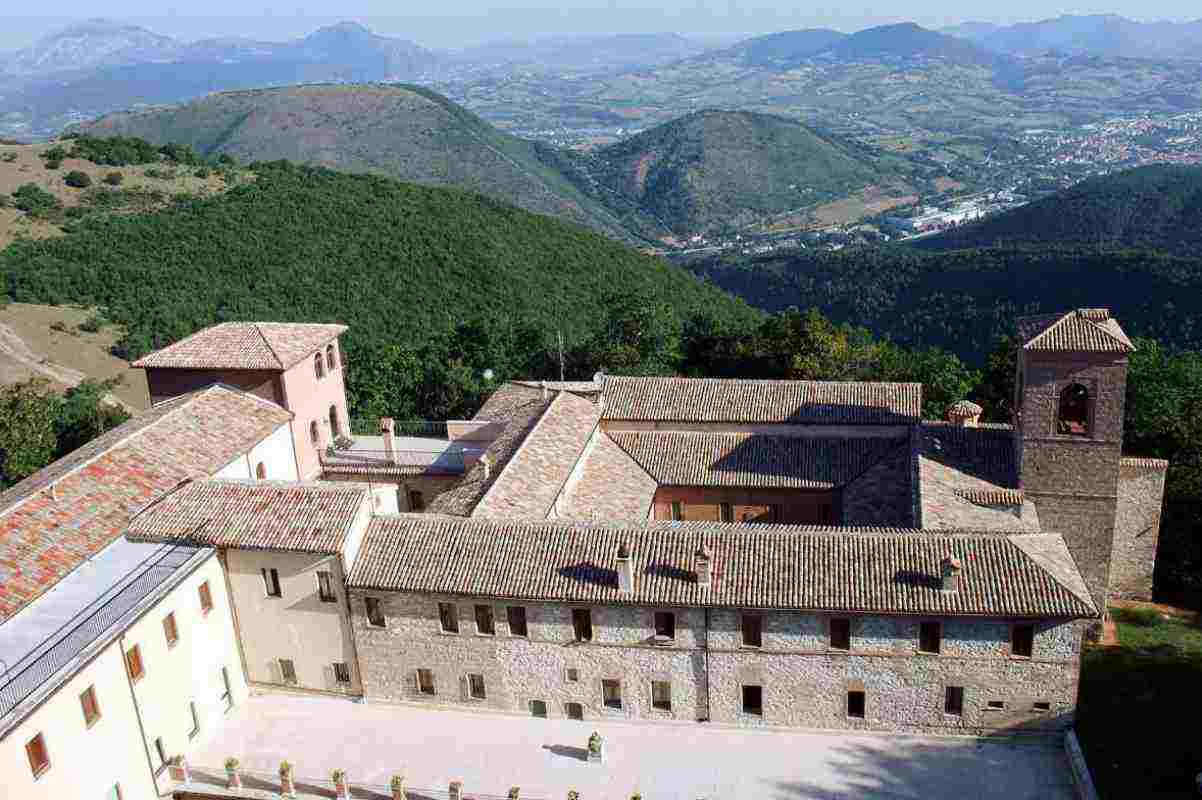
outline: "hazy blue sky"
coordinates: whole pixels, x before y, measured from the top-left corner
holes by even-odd
[[[22,47],[54,29],[75,20],[99,15],[139,24],[165,34],[188,40],[212,36],[239,35],[269,39],[294,38],[322,25],[345,19],[357,20],[381,33],[409,38],[427,46],[449,48],[500,38],[525,38],[546,34],[672,31],[701,34],[758,33],[819,26],[851,31],[872,25],[911,20],[934,28],[968,19],[1005,22],[1039,19],[1064,13],[1116,13],[1142,20],[1161,19],[1181,20],[1202,17],[1197,0],[1113,0],[1111,5],[1053,5],[1037,0],[1013,0],[1002,7],[983,4],[981,13],[972,13],[972,4],[950,0],[915,0],[911,3],[865,5],[852,2],[810,5],[782,0],[575,0],[515,0],[512,6],[501,0],[462,0],[442,3],[363,0],[341,3],[296,0],[286,5],[264,4],[255,0],[208,0],[175,13],[157,0],[112,0],[100,3],[83,0],[64,0],[54,5],[56,17],[0,13],[0,51]]]

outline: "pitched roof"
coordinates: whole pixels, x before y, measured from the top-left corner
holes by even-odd
[[[374,517],[348,582],[352,588],[567,602],[845,611],[867,613],[1045,617],[1094,617],[1097,613],[1060,535],[1053,534],[1022,535],[707,523],[652,523],[627,527],[601,527],[559,522],[525,523],[406,514]],[[637,566],[633,592],[619,592],[614,559],[619,543],[629,543]],[[957,556],[964,566],[959,591],[941,591],[940,563],[946,556]],[[693,557],[703,545],[712,553],[713,587],[708,591],[697,585]]]
[[[1117,322],[1109,314],[1109,309],[1084,308],[1057,315],[1044,315],[1019,319],[1018,327],[1019,335],[1024,350],[1058,352],[1102,352],[1125,353],[1133,351],[1135,347]]]
[[[671,431],[643,432],[614,431],[609,433],[613,440],[660,484],[674,486],[827,489],[845,486],[902,444],[908,444],[907,438],[864,437],[823,437]]]
[[[559,517],[587,521],[604,520],[608,522],[637,521],[646,520],[659,484],[650,474],[614,442],[610,435],[598,428],[586,448],[578,477],[566,487],[559,511]]]
[[[339,483],[227,480],[216,479],[193,482],[151,504],[130,522],[127,536],[136,541],[162,542],[248,549],[276,549],[317,553],[339,553],[357,516],[371,498],[369,486],[351,483]]]
[[[877,424],[910,424],[918,421],[921,413],[921,383],[837,382],[695,378],[606,376],[604,380],[605,420],[716,423]]]
[[[259,322],[225,322],[208,327],[166,347],[148,354],[132,363],[133,367],[146,368],[223,369],[283,371],[301,361],[347,330],[345,325],[329,324]]]
[[[0,621],[10,616],[121,534],[133,513],[147,501],[177,486],[181,481],[211,475],[291,420],[291,414],[273,403],[229,387],[216,385],[155,406],[0,494]]]
[[[573,469],[601,416],[601,404],[574,394],[561,392],[555,395],[549,406],[472,512],[474,516],[493,518],[540,519],[547,515]]]

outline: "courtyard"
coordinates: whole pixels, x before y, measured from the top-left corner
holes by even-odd
[[[561,800],[571,788],[579,791],[581,800],[625,800],[637,792],[648,800],[764,800],[870,798],[1070,800],[1074,792],[1067,761],[1059,742],[1010,742],[964,738],[737,729],[693,723],[661,723],[540,719],[399,705],[363,704],[340,698],[263,693],[234,708],[188,757],[195,772],[218,780],[226,757],[236,756],[250,778],[244,797],[256,796],[256,775],[264,797],[273,795],[268,784],[283,759],[293,763],[301,796],[319,796],[328,791],[331,770],[346,769],[352,785],[364,787],[355,797],[386,797],[390,776],[403,773],[411,797],[444,798],[449,781],[461,779],[465,797],[504,796],[511,786],[520,787],[522,798]],[[605,739],[605,764],[588,764],[585,746],[594,729]]]

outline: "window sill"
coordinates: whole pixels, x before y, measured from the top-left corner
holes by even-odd
[[[742,644],[739,648],[740,650],[757,651],[762,651],[764,646],[758,645]]]
[[[453,631],[441,630],[437,633],[442,636],[458,636],[461,634],[457,631]]]

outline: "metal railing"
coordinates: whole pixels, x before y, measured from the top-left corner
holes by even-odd
[[[419,420],[398,420],[393,421],[393,430],[394,436],[409,436],[444,440],[449,438],[447,421]],[[378,419],[353,418],[351,422],[352,435],[376,435],[380,433]]]
[[[183,563],[168,560],[178,552],[186,552],[190,558],[197,549],[165,543],[152,552],[120,580],[86,606],[70,620],[44,639],[28,653],[9,667],[0,679],[0,718],[4,717],[132,610]]]
[[[417,450],[394,450],[390,455],[387,451],[378,449],[329,449],[322,454],[322,466],[335,472],[341,468],[349,472],[356,469],[385,468],[389,466],[419,468],[428,473],[439,474],[460,474],[465,471],[466,465],[463,448],[453,446],[441,452]]]
[[[189,763],[190,781],[186,784],[176,784],[177,790],[182,786],[195,787],[222,788],[227,786],[227,773],[224,766],[196,765]],[[280,792],[281,782],[277,772],[245,769],[240,767],[238,771],[244,789],[263,791],[274,794]],[[307,777],[294,773],[293,782],[298,797],[334,797],[335,785],[329,777]],[[354,799],[388,800],[392,797],[390,785],[355,781],[353,775],[348,775],[348,784]],[[449,789],[414,788],[406,784],[405,793],[408,800],[449,800]],[[491,794],[474,791],[470,785],[464,785],[462,794],[463,800],[507,800],[507,795]],[[522,793],[522,800],[540,800]]]

